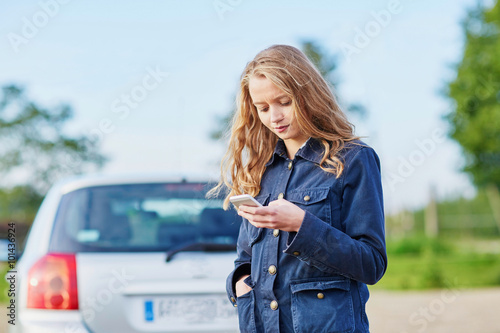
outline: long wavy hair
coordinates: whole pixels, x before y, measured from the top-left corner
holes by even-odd
[[[241,77],[239,95],[237,99],[237,109],[233,117],[228,148],[221,164],[221,179],[218,185],[212,190],[210,194],[218,193],[223,188],[227,189],[224,207],[228,208],[230,196],[246,193],[255,196],[259,193],[261,188],[260,183],[268,162],[273,154],[278,137],[262,124],[259,118],[257,110],[253,104],[249,91],[249,81],[254,76],[264,76],[291,98],[293,111],[300,131],[309,137],[319,140],[324,148],[322,158],[319,167],[327,172],[340,176],[344,167],[342,160],[337,157],[338,152],[343,148],[346,142],[358,139],[354,134],[354,127],[347,119],[344,113],[339,106],[329,85],[308,58],[297,48],[286,45],[274,45],[257,54],[255,58],[247,64]]]

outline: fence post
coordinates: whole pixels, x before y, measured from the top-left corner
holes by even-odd
[[[486,194],[490,204],[495,222],[496,222],[499,233],[500,231],[500,196],[498,187],[494,184],[491,184],[486,187]]]
[[[437,205],[435,196],[435,190],[434,186],[430,186],[430,199],[425,211],[424,226],[425,224],[425,233],[427,237],[432,238],[437,237],[439,232],[438,218]]]

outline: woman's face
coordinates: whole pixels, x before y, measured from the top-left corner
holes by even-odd
[[[272,83],[269,79],[264,76],[252,76],[249,81],[249,92],[253,103],[257,109],[259,118],[263,124],[280,138],[284,140],[285,144],[289,150],[297,145],[297,149],[309,138],[303,134],[300,130],[294,115],[292,104],[292,99],[282,90]]]

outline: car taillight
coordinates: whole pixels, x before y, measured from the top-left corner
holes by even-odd
[[[63,310],[78,309],[78,298],[76,270],[76,260],[74,254],[60,254],[55,253],[46,255],[37,261],[30,270],[28,274],[28,299],[27,308],[50,309],[59,309]]]

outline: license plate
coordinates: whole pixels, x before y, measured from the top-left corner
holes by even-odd
[[[144,320],[147,322],[163,322],[184,324],[216,323],[237,317],[237,311],[224,296],[215,295],[211,296],[203,295],[192,295],[188,296],[174,296],[144,300]]]

